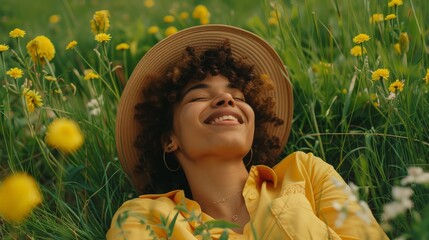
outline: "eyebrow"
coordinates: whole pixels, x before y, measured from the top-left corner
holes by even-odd
[[[207,84],[203,83],[198,83],[200,84],[197,84],[187,89],[182,95],[183,98],[187,93],[188,93],[193,90],[200,89],[207,89],[211,87]],[[232,83],[228,83],[226,87],[229,88],[236,88]]]

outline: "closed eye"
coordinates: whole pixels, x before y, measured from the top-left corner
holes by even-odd
[[[192,98],[189,102],[204,101],[208,99],[203,97],[198,97],[196,98]]]

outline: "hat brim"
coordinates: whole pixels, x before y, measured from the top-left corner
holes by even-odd
[[[140,126],[135,117],[135,105],[143,100],[142,90],[152,81],[151,74],[156,73],[162,73],[166,68],[179,61],[187,46],[192,46],[199,53],[207,49],[217,47],[227,38],[231,45],[233,56],[237,58],[245,57],[248,62],[254,65],[254,69],[257,74],[268,74],[275,90],[262,93],[273,98],[276,103],[274,109],[277,116],[284,120],[284,124],[276,127],[272,126],[268,128],[269,134],[279,137],[281,146],[285,146],[291,127],[293,111],[293,96],[288,74],[281,59],[274,49],[264,40],[251,32],[232,26],[216,24],[208,24],[184,29],[162,40],[152,47],[142,58],[136,66],[129,79],[122,94],[118,107],[116,121],[116,144],[120,162],[124,170],[128,175],[136,188],[141,192],[148,180],[141,174],[137,174],[135,170],[139,162],[139,150],[133,145],[139,133]],[[283,149],[279,149],[279,155]],[[155,142],[161,139],[154,139]]]

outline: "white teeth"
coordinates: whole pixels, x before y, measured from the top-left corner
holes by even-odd
[[[233,120],[237,121],[239,120],[235,117],[231,115],[224,115],[226,116],[222,116],[215,119],[210,122],[210,124],[213,124],[217,122],[228,120]]]

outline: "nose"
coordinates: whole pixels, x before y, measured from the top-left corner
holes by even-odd
[[[236,102],[230,93],[221,93],[213,100],[212,105],[214,107],[218,107],[225,106],[223,107],[229,106],[234,107],[236,106]]]

